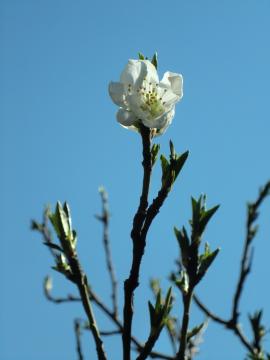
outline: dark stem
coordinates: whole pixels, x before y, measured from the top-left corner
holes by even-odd
[[[238,308],[239,308],[240,297],[241,297],[243,290],[245,281],[251,269],[252,259],[252,254],[251,247],[252,241],[256,234],[257,229],[253,225],[258,216],[258,211],[259,207],[265,199],[270,193],[270,181],[260,190],[257,200],[253,203],[248,205],[247,208],[246,234],[241,263],[239,276],[233,301],[232,312],[232,320],[237,323],[239,312]]]
[[[133,255],[132,264],[129,276],[129,278],[125,280],[124,287],[124,308],[123,312],[124,322],[124,327],[122,339],[123,345],[123,360],[130,360],[131,338],[133,311],[133,302],[134,292],[139,284],[139,274],[141,262],[144,253],[145,243],[145,238],[142,238],[141,231],[146,215],[148,204],[148,198],[152,168],[151,153],[151,134],[150,129],[142,125],[140,129],[143,147],[143,160],[142,164],[144,173],[143,176],[143,183],[139,206],[133,221],[133,227],[131,232],[131,236],[133,243]]]
[[[183,293],[183,299],[184,309],[183,313],[181,329],[180,344],[179,351],[176,357],[176,360],[185,360],[185,355],[187,343],[187,337],[189,321],[190,313],[190,309],[193,293],[193,287],[190,286],[190,287],[187,293]]]
[[[108,208],[108,197],[107,193],[103,188],[100,192],[102,201],[102,216],[98,218],[102,221],[103,225],[103,242],[105,251],[106,261],[107,267],[111,282],[112,290],[112,300],[114,312],[116,317],[118,316],[118,312],[117,289],[118,284],[117,283],[111,252],[109,237],[109,218],[110,216]]]
[[[84,359],[83,356],[81,344],[81,334],[80,321],[76,319],[74,321],[74,328],[76,340],[76,347],[78,358],[78,360],[82,360]]]
[[[143,360],[147,359],[147,358],[151,352],[155,344],[159,337],[160,333],[162,329],[161,327],[160,329],[156,330],[157,331],[153,334],[150,334],[147,341],[146,342],[144,346],[136,360]]]
[[[84,274],[82,270],[76,254],[75,253],[71,254],[68,254],[68,260],[78,288],[84,309],[88,319],[90,329],[94,339],[96,347],[97,354],[99,360],[107,360],[103,347],[103,343],[99,333],[97,325],[94,316],[89,296],[88,284],[86,275]]]
[[[221,318],[209,310],[201,301],[197,296],[197,295],[194,294],[193,297],[193,299],[196,304],[205,315],[213,320],[218,323],[223,325],[227,327],[228,321]]]

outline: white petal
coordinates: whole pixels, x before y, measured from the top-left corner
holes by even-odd
[[[148,83],[159,83],[159,79],[157,71],[154,65],[148,60],[142,60],[144,63],[146,67],[146,79]]]
[[[117,120],[122,126],[127,127],[131,126],[135,124],[137,120],[136,116],[131,112],[120,108],[117,113],[116,118],[117,116]]]
[[[171,123],[173,118],[175,114],[175,107],[173,106],[170,110],[158,118],[154,119],[142,119],[143,124],[148,127],[151,128],[155,128],[160,130],[160,133],[163,133]]]
[[[135,86],[138,82],[142,82],[146,74],[146,67],[144,63],[140,60],[131,60],[133,59],[129,60],[120,77],[120,82],[127,85],[129,84],[133,86]]]
[[[124,107],[125,105],[125,100],[124,102],[125,96],[125,92],[124,85],[118,82],[110,82],[109,87],[109,94],[114,103],[119,106]]]
[[[179,74],[171,72],[168,71],[167,73],[166,71],[160,83],[160,86],[166,88],[171,88],[171,89],[175,95],[176,94],[179,98],[179,100],[182,98],[183,94],[183,78],[181,74]]]

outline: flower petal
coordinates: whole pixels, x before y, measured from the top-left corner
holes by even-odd
[[[159,129],[159,133],[163,133],[171,123],[173,118],[175,114],[175,107],[173,106],[170,110],[162,115],[158,118],[154,119],[142,119],[143,124],[146,126],[146,127]]]
[[[135,124],[137,120],[136,116],[131,112],[120,108],[116,114],[117,120],[122,126],[127,127],[131,126]]]
[[[143,61],[130,59],[127,64],[122,73],[120,77],[120,82],[126,85],[130,85],[135,86],[138,82],[142,83],[144,76],[145,78],[146,72],[146,67]]]
[[[154,65],[148,60],[141,60],[143,61],[146,67],[146,75],[145,77],[148,83],[159,83],[159,79],[157,71]]]
[[[179,74],[167,71],[164,75],[160,83],[160,86],[166,88],[171,88],[171,89],[175,95],[176,94],[179,98],[179,100],[182,98],[183,94],[183,78],[181,74]]]
[[[119,106],[124,107],[125,107],[125,92],[124,85],[118,82],[110,82],[109,87],[109,94],[114,103]]]

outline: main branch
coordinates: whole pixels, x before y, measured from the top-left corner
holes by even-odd
[[[143,147],[143,160],[142,164],[144,173],[143,178],[142,190],[138,209],[134,217],[133,226],[131,233],[131,237],[133,242],[133,255],[132,264],[129,276],[129,278],[125,280],[124,287],[124,309],[123,313],[124,319],[124,329],[122,338],[123,344],[123,360],[130,360],[131,336],[133,313],[133,299],[135,290],[139,284],[139,274],[141,262],[144,253],[145,243],[145,238],[142,238],[141,233],[142,228],[146,215],[148,204],[148,198],[152,168],[151,151],[151,134],[150,129],[142,125],[140,129]]]

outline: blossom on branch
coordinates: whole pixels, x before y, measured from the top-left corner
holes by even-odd
[[[124,127],[137,131],[140,123],[149,128],[156,130],[156,134],[162,134],[171,123],[175,113],[175,104],[183,97],[183,76],[179,74],[167,71],[160,82],[156,68],[149,60],[136,60],[130,59],[120,77],[120,82],[110,82],[109,87],[109,93],[114,103],[120,107],[116,116],[119,123]]]

